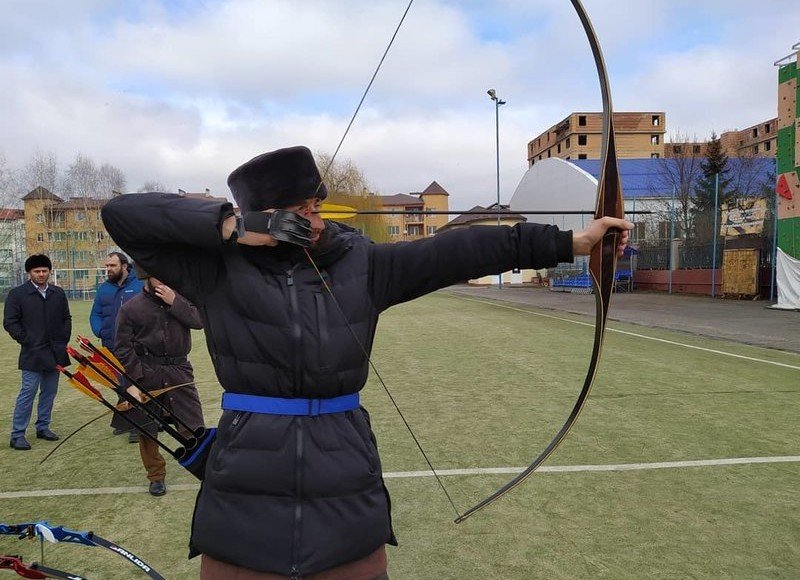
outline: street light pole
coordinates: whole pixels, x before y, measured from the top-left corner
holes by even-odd
[[[497,210],[501,210],[500,201],[500,167],[499,144],[499,107],[507,102],[497,97],[495,89],[489,89],[487,93],[495,104],[496,136],[496,196]],[[498,288],[502,290],[502,272],[498,276]],[[501,225],[500,215],[498,212],[497,221],[497,226]]]

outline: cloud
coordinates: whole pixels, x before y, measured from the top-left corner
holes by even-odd
[[[0,71],[9,90],[0,93],[0,149],[11,165],[22,166],[34,149],[56,152],[64,165],[80,153],[122,168],[132,189],[153,178],[175,188],[226,193],[225,179],[231,170],[254,155],[281,146],[301,144],[330,153],[334,149],[404,9],[404,0],[303,0],[220,0],[207,2],[39,1],[18,3],[0,24]],[[383,194],[418,191],[435,179],[451,192],[450,204],[463,208],[495,199],[495,110],[485,91],[492,87],[508,103],[500,109],[501,198],[507,200],[526,168],[526,142],[571,112],[601,108],[596,74],[583,31],[569,3],[552,0],[443,0],[418,2],[413,6],[340,153],[360,166],[374,187]],[[776,114],[776,73],[771,62],[789,52],[800,28],[800,14],[788,0],[773,0],[767,7],[740,0],[617,2],[609,0],[584,0],[609,65],[616,110],[666,110],[669,129],[699,134],[751,125]]]

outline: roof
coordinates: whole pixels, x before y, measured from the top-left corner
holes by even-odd
[[[671,184],[664,178],[664,172],[677,171],[681,158],[662,158],[658,159],[646,158],[644,159],[618,159],[618,166],[622,184],[623,193],[626,198],[671,196]],[[735,173],[743,163],[752,164],[753,178],[753,183],[766,183],[775,174],[776,166],[776,160],[772,157],[753,157],[749,158],[729,157],[727,166]],[[595,179],[599,179],[601,165],[599,159],[589,159],[585,160],[569,160],[570,163],[592,175]]]
[[[382,195],[378,196],[384,206],[422,206],[423,202],[419,198],[406,194],[396,194],[392,195]]]
[[[187,192],[183,190],[179,190],[179,194],[184,197],[188,198],[199,199],[208,199],[220,201],[228,201],[227,197],[221,196],[213,196],[209,189],[204,192]]]
[[[34,200],[47,199],[45,200],[63,201],[61,198],[55,195],[46,188],[38,186],[27,194],[22,198],[23,201]]]
[[[52,208],[55,210],[65,210],[74,209],[78,210],[87,209],[102,208],[108,200],[88,197],[85,198],[81,197],[74,197]]]
[[[449,193],[440,185],[434,180],[424,191],[422,191],[420,195],[442,195],[449,196]]]
[[[0,220],[6,221],[9,220],[24,219],[24,210],[12,208],[0,208]]]
[[[520,214],[510,214],[506,213],[498,215],[498,209],[496,205],[488,208],[478,205],[475,206],[466,213],[460,215],[450,221],[444,226],[440,227],[438,231],[454,226],[463,225],[468,225],[480,221],[484,221],[488,219],[497,219],[499,216],[501,220],[519,222],[528,220]],[[501,206],[500,211],[508,211],[508,209]]]

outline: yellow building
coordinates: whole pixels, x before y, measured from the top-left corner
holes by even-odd
[[[553,157],[564,159],[600,159],[602,144],[602,113],[577,112],[572,114],[533,139],[528,143],[527,154],[529,165],[533,165],[538,161]],[[619,158],[655,158],[662,157],[664,152],[664,140],[666,121],[664,112],[620,112],[613,114],[617,150]]]
[[[75,198],[64,200],[43,187],[37,187],[22,198],[24,206],[25,242],[27,254],[47,254],[53,263],[53,275],[51,281],[65,289],[71,298],[88,297],[105,278],[105,261],[107,254],[117,249],[101,222],[100,211],[107,200],[94,198]]]
[[[380,201],[382,210],[398,212],[394,214],[384,216],[389,237],[389,241],[393,242],[413,240],[431,236],[447,224],[449,216],[427,213],[433,211],[448,211],[449,205],[449,193],[434,180],[424,191],[418,193],[387,195],[377,196]]]

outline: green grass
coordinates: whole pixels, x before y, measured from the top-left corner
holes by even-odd
[[[800,502],[797,491],[800,463],[780,463],[620,472],[539,473],[498,502],[457,526],[452,509],[433,478],[387,479],[400,548],[389,548],[390,576],[395,579],[460,578],[800,578]],[[373,361],[437,469],[525,466],[550,440],[570,410],[582,382],[591,349],[592,328],[461,299],[441,293],[389,310],[380,321]],[[800,371],[609,333],[595,386],[581,418],[547,465],[606,464],[742,457],[800,455],[796,426]],[[143,494],[0,499],[0,522],[44,519],[76,529],[90,529],[136,552],[168,578],[197,578],[199,561],[185,558],[195,492],[171,490],[164,498],[150,498],[136,448],[120,437],[110,437],[105,417],[78,435],[42,467],[37,464],[53,444],[34,440],[34,450],[20,454],[0,445],[0,491],[140,486]],[[363,395],[371,412],[386,472],[426,469],[426,465],[379,383],[372,377]],[[102,550],[61,544],[46,546],[47,563],[96,578],[132,578],[136,573],[117,556]],[[613,328],[799,366],[799,355],[613,323]],[[54,412],[54,429],[63,435],[103,410],[62,383]],[[502,485],[510,476],[444,476],[445,484],[461,512]],[[3,334],[0,345],[0,418],[7,428],[19,381],[16,344]],[[220,389],[213,381],[199,385],[208,422],[217,420]],[[196,333],[192,358],[199,381],[212,375],[201,332]],[[0,553],[20,553],[38,560],[38,545],[0,536]],[[88,333],[88,302],[72,303],[76,333]],[[168,484],[195,482],[172,461],[168,467]]]

